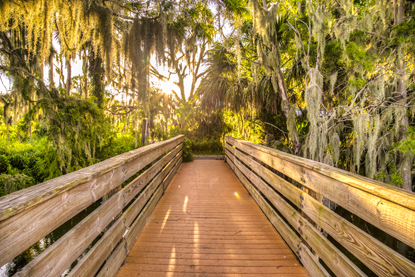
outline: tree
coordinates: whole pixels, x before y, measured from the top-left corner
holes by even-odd
[[[178,80],[174,82],[179,90],[171,89],[178,102],[182,103],[186,103],[194,98],[198,83],[206,73],[203,67],[204,62],[214,35],[215,31],[213,24],[214,19],[212,12],[208,7],[207,3],[196,2],[194,3],[182,3],[178,5],[177,13],[169,25],[168,28],[167,48],[165,54],[165,58],[169,67],[169,77],[163,76],[153,67],[152,70],[154,75],[163,80],[168,79],[174,74]],[[190,94],[186,98],[185,87],[186,79],[191,78]]]
[[[215,59],[204,82],[217,89],[209,91],[204,84],[202,90],[206,98],[217,101],[227,101],[226,108],[238,110],[233,103],[242,103],[246,107],[255,105],[257,114],[264,116],[263,122],[280,131],[277,139],[291,146],[294,153],[319,161],[411,189],[412,152],[396,152],[395,144],[408,138],[407,131],[413,120],[410,111],[413,106],[412,83],[407,83],[407,78],[413,74],[413,56],[408,54],[413,42],[409,34],[412,23],[413,5],[408,1],[397,1],[393,3],[381,1],[286,1],[268,5],[251,0],[250,16],[243,17],[241,36],[231,34],[222,45],[228,50]],[[243,71],[229,75],[225,60]],[[283,114],[285,124],[280,119],[279,113]],[[286,132],[290,139],[286,140]],[[267,121],[274,118],[275,122]]]

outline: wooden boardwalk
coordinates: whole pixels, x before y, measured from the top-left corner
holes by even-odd
[[[329,277],[328,269],[340,277],[382,276],[415,277],[415,263],[409,250],[415,248],[415,194],[353,173],[246,141],[230,137],[225,138],[225,160],[199,160],[182,165],[184,135],[180,136],[139,148],[82,169],[0,198],[0,268],[34,245],[35,250],[47,235],[61,227],[75,216],[83,219],[21,269],[15,276],[59,276],[70,271],[67,277],[84,276],[110,277],[117,276],[296,276]],[[353,223],[348,215],[344,217],[324,205],[321,199],[328,199],[360,218],[360,224]],[[101,205],[87,215],[80,213],[99,200]],[[375,227],[389,235],[380,237],[371,236]],[[330,237],[322,235],[322,228]],[[353,253],[353,261],[347,253]]]
[[[133,276],[286,276],[295,276],[304,277],[308,275],[295,256],[239,181],[228,165],[221,160],[197,160],[191,163],[182,164],[148,221],[116,276],[120,277]]]

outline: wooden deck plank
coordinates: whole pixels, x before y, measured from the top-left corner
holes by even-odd
[[[223,161],[211,160],[197,160],[192,163],[183,164],[180,168],[153,212],[146,226],[129,253],[124,264],[117,273],[117,277],[134,276],[230,276],[259,276],[308,276],[306,271],[248,193],[228,166]]]

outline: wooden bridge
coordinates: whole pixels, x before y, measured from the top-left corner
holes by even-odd
[[[0,198],[0,266],[8,263],[35,244],[42,246],[48,243],[46,237],[87,209],[92,210],[63,235],[36,253],[36,257],[20,270],[14,276],[152,276],[409,276],[415,277],[415,194],[322,164],[234,138],[226,137],[226,162],[218,160],[203,160],[182,164],[183,135],[172,139],[137,149],[75,172]],[[385,239],[381,241],[371,236],[371,230],[378,230]],[[355,222],[364,222],[364,228]],[[326,206],[338,206],[335,210]]]

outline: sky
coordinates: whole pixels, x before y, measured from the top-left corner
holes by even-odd
[[[180,95],[178,87],[173,83],[178,80],[177,75],[171,74],[169,81],[161,81],[157,78],[153,76],[150,77],[150,81],[154,86],[159,88],[167,94],[172,94],[171,90],[175,89],[178,94]],[[72,77],[78,76],[83,74],[82,67],[82,59],[77,58],[72,61]],[[6,76],[2,74],[0,85],[0,93],[3,94],[7,93],[11,88],[11,84]],[[169,75],[167,67],[163,66],[157,66],[156,64],[155,58],[152,58],[151,62],[154,66],[159,72],[161,74],[165,76]],[[191,84],[192,80],[190,76],[185,77],[185,89],[186,97],[190,96],[190,92]],[[45,74],[44,82],[49,85],[48,74]],[[54,78],[55,82],[59,81],[59,76],[55,71]],[[63,65],[63,72],[64,78],[66,81],[66,74],[65,65]],[[44,72],[49,72],[49,66],[44,66]],[[60,66],[60,64],[57,64],[55,60],[55,65]]]
[[[178,80],[177,75],[172,74],[169,80],[161,81],[154,76],[150,76],[150,83],[154,86],[160,88],[167,94],[172,94],[172,88],[180,95],[179,88],[173,83]],[[78,57],[72,61],[72,78],[83,74],[82,67],[82,60]],[[0,74],[1,81],[0,84],[0,94],[6,93],[11,89],[11,85],[8,79],[5,75]],[[150,61],[153,66],[158,70],[158,72],[164,76],[169,76],[168,69],[166,66],[158,66],[154,55]],[[192,81],[191,75],[187,75],[184,81],[185,85],[185,92],[186,98],[189,98]],[[223,29],[226,37],[233,31],[230,25],[225,22]],[[59,54],[60,46],[57,40],[53,40],[53,46]],[[55,71],[54,76],[54,81],[59,80],[59,76]],[[64,78],[66,81],[66,72],[64,64],[63,66],[63,72]],[[44,79],[45,83],[48,84],[48,74],[45,74]],[[45,65],[44,72],[48,72],[49,67]],[[122,94],[119,94],[117,98],[122,101]],[[196,84],[196,89],[199,85],[201,80],[200,78]],[[206,69],[202,66],[199,72],[201,72]],[[111,91],[111,87],[109,86],[105,89]],[[55,60],[55,65],[60,66]]]
[[[168,94],[172,94],[171,90],[173,89],[178,93],[176,94],[180,95],[180,91],[178,87],[173,83],[178,80],[177,75],[173,74],[172,74],[169,81],[161,81],[157,78],[153,76],[150,77],[150,82],[153,82],[155,87],[157,87],[161,88],[164,93]],[[157,66],[156,63],[157,65],[155,58],[153,57],[150,62],[158,71],[158,72],[164,76],[169,76],[168,70],[168,66]],[[188,98],[190,94],[191,84],[192,84],[192,80],[191,76],[186,76],[185,81],[184,79],[185,92],[186,98]],[[200,78],[198,82],[197,81],[196,88],[199,84],[200,82]],[[200,69],[203,70],[203,68]]]
[[[171,74],[169,81],[161,81],[157,78],[153,76],[150,76],[150,82],[156,87],[161,88],[164,93],[168,94],[172,94],[172,89],[174,89],[180,94],[178,87],[173,83],[178,80],[177,75]],[[72,77],[83,75],[82,66],[82,58],[76,57],[72,62],[72,67],[71,69]],[[11,88],[11,84],[8,77],[1,73],[0,78],[0,93],[4,94],[9,92]],[[158,66],[154,55],[150,61],[153,66],[158,70],[161,75],[167,76],[169,75],[167,66]],[[187,98],[190,94],[190,91],[192,80],[190,76],[185,77],[185,93]],[[53,46],[58,53],[60,52],[60,47],[59,43],[55,40],[53,40]],[[56,85],[59,78],[59,74],[54,71],[54,78]],[[49,85],[48,74],[44,74],[44,80],[46,85]],[[62,65],[63,70],[64,80],[66,80],[66,73],[65,64]],[[50,67],[46,65],[44,68],[44,72],[48,72]],[[55,66],[58,66],[60,69],[60,65],[55,59]],[[109,85],[106,89],[111,91],[111,87]],[[119,94],[120,99],[121,101],[121,94]]]

